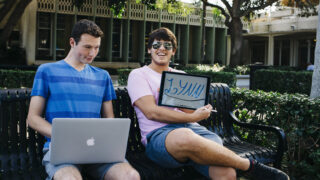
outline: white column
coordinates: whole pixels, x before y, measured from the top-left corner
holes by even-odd
[[[294,60],[293,58],[294,62],[294,66],[298,66],[298,62],[299,48],[299,42],[296,38],[294,41],[294,49],[295,47],[294,52]]]
[[[311,40],[309,40],[307,41],[308,45],[308,48],[307,46],[308,51],[307,54],[308,52],[307,57],[307,62],[311,62],[311,58],[310,60],[311,54]]]
[[[227,60],[226,65],[229,65],[230,64],[230,60],[231,48],[231,36],[228,35],[227,38]]]
[[[37,6],[37,2],[36,0],[32,0],[28,6],[26,8],[22,16],[20,21],[21,25],[22,45],[22,47],[26,49],[26,54],[27,64],[30,65],[35,64],[36,44],[36,26],[37,18],[36,20]]]
[[[277,65],[281,66],[282,64],[282,52],[283,40],[280,41],[279,54],[279,64]]]
[[[293,66],[294,51],[294,42],[291,38],[290,43],[290,54],[289,65],[292,66]]]
[[[290,64],[289,62],[290,66],[297,66],[298,64],[298,40],[293,39],[291,40],[290,41]]]
[[[273,35],[269,35],[268,42],[268,56],[267,65],[274,65],[274,37]]]

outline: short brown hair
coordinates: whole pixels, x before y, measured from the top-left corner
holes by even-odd
[[[160,28],[155,30],[150,33],[148,43],[148,49],[151,49],[152,45],[152,43],[155,41],[153,40],[158,40],[171,41],[174,50],[178,49],[177,48],[177,41],[175,36],[172,31],[167,28],[163,27]]]
[[[87,19],[83,19],[79,21],[73,26],[73,27],[71,35],[71,38],[75,38],[74,39],[76,43],[77,44],[80,40],[82,34],[87,34],[91,35],[95,37],[103,37],[104,33],[103,32],[97,24],[94,24],[96,23],[92,21]]]

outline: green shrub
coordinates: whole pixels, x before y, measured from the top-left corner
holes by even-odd
[[[219,82],[228,84],[231,87],[235,87],[236,81],[236,77],[235,73],[227,72],[222,72],[204,71],[192,69],[186,69],[185,72],[189,74],[202,75],[208,76],[211,78],[211,82]],[[118,81],[119,85],[123,86],[127,85],[127,81],[129,73],[133,70],[131,69],[118,69]]]
[[[0,88],[14,88],[27,87],[31,88],[32,87],[35,74],[35,71],[30,71],[12,70],[0,70]]]
[[[308,71],[285,71],[281,70],[265,69],[260,69],[262,70],[257,70],[254,75],[254,80],[252,85],[253,89],[258,89],[266,91],[273,91],[283,93],[298,93],[305,94],[309,95],[311,90],[312,74],[312,72]]]
[[[269,66],[269,69],[279,70],[288,71],[295,71],[302,70],[301,67],[286,66]]]
[[[233,72],[237,74],[238,75],[248,75],[250,73],[250,69],[248,65],[244,65],[242,66],[238,66],[234,68],[230,67],[231,66],[227,66],[222,70],[225,72]]]
[[[287,137],[288,145],[288,150],[284,158],[284,166],[289,172],[290,176],[296,179],[320,179],[320,116],[320,98],[316,99],[310,99],[308,96],[300,94],[282,94],[274,92],[253,91],[244,89],[232,89],[232,96],[238,117],[243,121],[245,120],[251,123],[265,124],[278,126],[284,130]],[[256,134],[252,135],[250,134],[242,134],[242,136],[252,141],[251,137],[256,137]],[[263,143],[271,137],[265,137],[268,139],[260,139],[260,143]]]
[[[186,73],[191,74],[200,75],[209,76],[211,78],[211,82],[218,83],[225,83],[229,85],[231,87],[235,87],[236,83],[236,74],[231,72],[216,72],[210,71],[192,70],[184,70]]]
[[[118,84],[121,86],[126,86],[127,84],[127,82],[129,74],[133,69],[117,69],[118,77]]]
[[[217,63],[213,65],[204,65],[202,64],[190,66],[181,66],[181,65],[176,67],[177,69],[182,70],[199,70],[206,71],[223,72],[232,72],[237,74],[238,75],[246,75],[250,73],[250,69],[248,65],[239,66],[232,68],[234,67],[226,66],[221,66]]]

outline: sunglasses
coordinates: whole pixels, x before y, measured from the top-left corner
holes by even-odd
[[[163,45],[166,50],[171,50],[173,47],[171,43],[169,42],[162,42],[156,41],[158,42],[154,42],[152,45],[153,50],[154,49],[158,49]]]

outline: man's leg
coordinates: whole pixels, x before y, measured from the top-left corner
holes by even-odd
[[[209,167],[208,165],[196,163],[189,158],[183,161],[177,161],[167,150],[165,143],[168,134],[173,130],[177,128],[183,128],[189,125],[179,124],[171,124],[173,125],[168,125],[161,128],[148,134],[147,136],[148,142],[146,149],[146,153],[149,158],[156,163],[164,167],[168,168],[175,168],[183,166],[191,166],[195,168],[198,172],[207,177],[211,179],[220,180],[235,180],[236,176],[235,170],[233,168],[225,167]],[[193,130],[197,133],[206,138],[216,142],[219,144],[223,144],[221,138],[217,135],[209,131],[205,127],[198,125],[191,125]]]
[[[56,180],[82,180],[82,177],[79,168],[81,168],[80,166],[69,164],[63,164],[55,165],[50,163],[50,152],[48,148],[43,149],[44,155],[42,162],[43,166],[45,166],[46,171],[48,175],[46,179],[49,180],[53,179]]]
[[[118,179],[121,180],[125,179],[130,180],[138,180],[140,179],[140,175],[139,174],[130,164],[126,163],[120,163],[113,165],[107,172],[104,177],[104,180],[114,180]]]
[[[83,165],[84,172],[91,178],[89,179],[106,180],[127,179],[130,180],[139,180],[140,178],[139,174],[129,163],[125,162],[120,162],[122,163],[107,163],[101,164],[103,163],[93,164],[88,164],[84,166]]]
[[[239,156],[230,150],[217,143],[207,139],[195,133],[191,129],[185,128],[181,128],[170,131],[166,138],[165,145],[168,152],[170,154],[177,160],[181,162],[185,162],[190,159],[195,162],[199,164],[206,164],[212,166],[218,166],[229,167],[243,171],[247,171],[248,175],[255,179],[264,180],[262,179],[285,180],[290,180],[289,176],[283,172],[279,170],[262,164],[255,161],[243,158]],[[213,168],[213,177],[215,171],[220,171],[221,170]]]
[[[185,128],[180,128],[172,131],[168,133],[165,143],[167,149],[170,154],[176,159],[181,162],[184,162],[190,159],[199,164],[207,164],[213,166],[218,166],[231,167],[237,169],[243,170],[244,171],[249,169],[250,163],[249,159],[245,159],[239,156],[230,150],[224,147],[217,143],[207,139],[195,133],[191,129]]]
[[[213,180],[236,180],[236,173],[235,169],[227,167],[215,166],[210,166],[209,169],[209,177]]]
[[[77,168],[72,166],[66,166],[68,167],[64,167],[56,171],[56,173],[54,175],[53,179],[56,180],[82,180],[82,178],[81,174]]]

